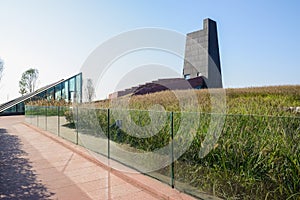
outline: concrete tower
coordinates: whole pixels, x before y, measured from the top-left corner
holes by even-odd
[[[194,78],[198,76],[203,76],[208,87],[209,88],[222,88],[222,81],[220,61],[218,39],[216,22],[208,18],[203,20],[203,29],[201,30],[189,33],[187,35],[185,50],[185,58],[184,65],[183,74],[186,79]]]

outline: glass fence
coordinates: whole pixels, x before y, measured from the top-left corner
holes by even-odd
[[[213,196],[228,199],[296,199],[300,197],[300,117],[284,117],[241,115],[227,115],[207,113],[167,112],[155,111],[100,109],[77,107],[26,106],[25,119],[29,123],[99,154],[109,158],[157,179],[173,187],[199,198],[207,199]]]

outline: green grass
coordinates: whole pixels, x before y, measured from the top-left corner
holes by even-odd
[[[287,110],[288,107],[300,106],[300,86],[275,86],[269,87],[230,89],[226,89],[226,109],[227,115],[221,136],[211,152],[203,159],[199,158],[199,150],[209,128],[211,107],[210,94],[219,90],[177,91],[180,101],[189,102],[191,92],[196,93],[199,103],[197,110],[202,113],[199,127],[190,148],[175,162],[175,179],[180,182],[187,183],[201,191],[227,199],[300,199],[300,192],[300,114]],[[129,104],[130,109],[146,110],[155,104],[161,105],[168,111],[180,111],[179,101],[171,90],[151,94],[131,97]],[[143,139],[130,137],[124,134],[125,142],[136,148],[148,151],[164,146],[168,141],[169,130],[167,126],[154,137]],[[96,107],[103,108],[110,108],[110,100],[96,102]],[[147,123],[148,119],[141,113],[134,115],[135,121]],[[180,117],[175,118],[174,126],[180,125]],[[163,168],[160,172],[168,176],[170,171]]]
[[[225,89],[226,97],[226,110],[228,114],[246,114],[250,115],[254,114],[259,115],[286,116],[300,116],[297,114],[285,111],[285,107],[293,107],[300,106],[300,84],[295,86],[280,86],[260,87],[233,89]],[[179,101],[171,90],[159,92],[150,94],[134,96],[130,98],[129,107],[132,109],[136,109],[147,110],[155,104],[161,105],[168,111],[180,111]],[[218,89],[204,90],[198,90],[176,91],[181,101],[187,102],[191,99],[191,93],[196,95],[199,103],[197,111],[202,112],[210,112],[211,110],[210,93],[218,92]],[[111,106],[110,100],[104,100],[102,101],[95,102],[95,107],[102,108],[107,108]]]
[[[199,128],[181,120],[185,117],[191,121],[194,117],[193,113],[181,112],[179,101],[173,93],[169,91],[160,92],[146,95],[131,97],[129,103],[130,110],[124,110],[125,113],[129,113],[132,121],[138,126],[145,127],[151,123],[150,116],[147,110],[156,104],[162,105],[169,115],[170,111],[174,111],[174,118],[175,150],[186,145],[182,141],[183,136],[193,136],[193,141],[182,156],[175,161],[175,186],[180,187],[181,183],[185,183],[201,192],[207,193],[227,199],[300,199],[300,114],[290,111],[285,108],[300,106],[300,86],[278,86],[272,87],[234,89],[226,89],[226,119],[217,142],[212,144],[212,149],[203,159],[198,155],[202,146],[212,119],[210,98],[210,93],[219,90],[177,91],[181,103],[188,104],[191,100],[191,93],[195,92],[199,103],[195,111],[200,112]],[[139,152],[153,151],[163,147],[170,142],[170,123],[168,119],[159,130],[149,128],[143,134],[148,135],[156,133],[153,137],[140,138],[127,134],[134,129],[120,130],[115,126],[110,127],[110,137],[113,141],[127,145]],[[93,103],[97,110],[80,109],[80,119],[78,123],[86,133],[96,135],[99,130],[107,134],[107,110],[110,106],[110,99]],[[170,165],[158,171],[160,173],[170,177]],[[110,119],[110,125],[114,124],[115,120],[113,114]],[[163,119],[158,116],[155,125]],[[123,125],[127,124],[125,120]]]
[[[208,192],[221,197],[231,199],[239,198],[246,199],[285,199],[293,195],[299,198],[300,184],[300,149],[299,145],[300,139],[300,119],[291,117],[276,117],[228,115],[220,137],[215,147],[205,158],[201,159],[197,156],[202,139],[205,134],[204,127],[198,131],[193,143],[188,150],[176,163],[176,176],[178,181],[187,182],[205,192]]]

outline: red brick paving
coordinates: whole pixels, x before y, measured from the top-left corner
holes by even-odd
[[[191,197],[181,193],[158,181],[145,176],[141,174],[134,174],[117,171],[109,168],[102,163],[98,163],[81,147],[76,146],[63,140],[51,134],[23,124],[24,117],[20,116],[13,116],[9,117],[0,117],[0,128],[5,129],[8,135],[18,137],[21,144],[20,148],[27,153],[21,157],[27,159],[31,166],[31,170],[36,176],[35,181],[42,184],[48,194],[42,197],[48,199],[140,199],[194,199]],[[0,190],[0,198],[9,195]]]

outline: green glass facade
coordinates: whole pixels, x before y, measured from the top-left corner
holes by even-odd
[[[63,99],[68,102],[74,102],[81,103],[82,101],[82,77],[81,73],[68,79],[62,82],[51,88],[46,91],[46,97],[48,100],[52,100],[52,99],[56,100],[60,100]]]
[[[11,101],[0,105],[0,108],[5,106],[7,107],[4,111],[0,112],[0,115],[9,115],[24,114],[25,112],[25,104],[27,101],[43,99],[53,100],[59,100],[63,99],[67,102],[81,103],[82,101],[82,73],[80,73],[76,75],[69,78],[50,85],[43,88],[39,89],[32,93],[24,95],[24,96]]]

